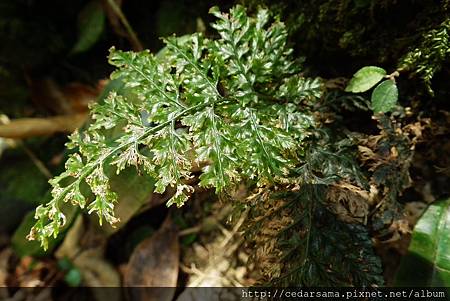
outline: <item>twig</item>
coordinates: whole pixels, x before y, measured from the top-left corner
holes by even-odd
[[[201,226],[195,226],[190,228],[189,228],[179,231],[178,236],[180,237],[196,233],[200,232],[202,228]]]
[[[107,0],[108,5],[110,6],[113,11],[119,18],[121,22],[124,26],[128,34],[130,42],[132,46],[135,51],[141,51],[144,49],[142,45],[135,32],[129,23],[121,8],[119,7],[115,1],[116,0]]]
[[[225,235],[227,236],[221,243],[221,248],[224,248],[233,237],[238,231],[246,219],[249,211],[248,207],[241,215],[240,218],[233,228],[230,235]]]
[[[24,144],[21,142],[19,142],[18,145],[20,145],[23,149],[27,155],[39,170],[45,177],[49,179],[53,178],[53,176],[52,174],[41,160]]]
[[[201,232],[203,231],[208,232],[214,229],[219,228],[227,238],[230,234],[220,223],[224,218],[228,216],[232,209],[232,206],[225,206],[219,213],[217,217],[212,215],[207,217],[202,220],[204,221],[195,226],[184,229],[178,232],[178,236],[181,237],[191,234]]]

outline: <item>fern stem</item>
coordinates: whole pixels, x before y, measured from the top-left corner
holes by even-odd
[[[263,142],[263,140],[259,131],[257,128],[258,124],[256,122],[253,111],[249,109],[251,124],[252,122],[252,127],[251,127],[256,136],[258,143],[262,149],[269,163],[269,167],[270,171],[272,171],[275,170],[274,165],[269,154],[268,153]],[[267,173],[267,174],[269,178],[272,178],[271,173]]]
[[[127,31],[129,36],[130,41],[133,46],[134,50],[138,51],[142,51],[144,48],[141,43],[137,36],[137,35],[128,21],[122,10],[119,6],[115,1],[116,0],[107,0],[107,1],[109,5],[116,15],[117,15]]]
[[[171,162],[173,170],[177,182],[178,184],[181,179],[179,172],[179,171],[177,167],[176,158],[178,153],[177,152],[175,149],[174,143],[175,121],[176,120],[172,120],[170,124],[170,140],[169,138],[170,144],[170,151],[172,154],[172,158]]]
[[[214,146],[216,149],[217,158],[219,170],[219,175],[221,184],[223,185],[225,184],[223,167],[222,166],[222,157],[219,140],[220,138],[220,134],[217,128],[216,123],[216,116],[214,110],[214,105],[212,105],[211,108],[211,116],[212,126],[214,133]],[[222,189],[218,189],[219,191]]]

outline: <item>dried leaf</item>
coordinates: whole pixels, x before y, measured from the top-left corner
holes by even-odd
[[[67,100],[61,88],[54,80],[50,78],[46,78],[40,79],[32,78],[26,74],[25,76],[30,92],[30,96],[36,108],[44,109],[56,115],[64,115],[72,113],[69,102]]]
[[[327,194],[327,198],[330,202],[329,206],[331,211],[335,213],[339,219],[348,223],[352,223],[357,222],[365,224],[369,213],[369,193],[362,189],[349,183],[341,182],[334,185],[331,185]]]
[[[146,288],[130,290],[131,300],[160,301],[171,301],[174,295],[178,276],[179,256],[180,252],[177,229],[168,218],[159,230],[154,235],[140,243],[134,251],[129,261],[124,279],[125,286],[130,287],[148,287]],[[172,286],[172,289],[167,288]]]
[[[11,257],[13,253],[11,249],[10,248],[6,248],[0,252],[0,299],[6,299],[8,295],[8,293],[6,289],[5,290],[2,288],[7,286],[7,281],[8,275],[7,270],[8,272],[8,265],[10,258]]]
[[[95,102],[97,98],[102,92],[109,83],[109,80],[102,79],[104,80],[99,80],[95,87],[80,83],[76,82],[69,83],[62,88],[62,92],[66,99],[69,103],[71,108],[71,112],[76,113],[82,113],[88,111],[88,107],[91,103]]]

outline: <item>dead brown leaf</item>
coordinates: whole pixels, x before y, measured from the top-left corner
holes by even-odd
[[[365,224],[367,221],[367,217],[369,213],[369,201],[370,193],[352,184],[344,182],[340,182],[330,186],[327,195],[329,202],[330,209],[342,220],[349,223],[353,223],[357,222]]]
[[[427,203],[421,202],[415,201],[417,202],[410,202],[405,205],[405,210],[404,208],[405,213],[405,217],[409,224],[411,229],[412,229],[427,207]]]
[[[10,248],[6,248],[0,252],[0,299],[5,299],[8,297],[8,293],[6,289],[2,288],[7,287],[8,269],[8,264],[9,260],[12,255],[12,251]]]
[[[26,78],[30,91],[32,100],[36,107],[46,110],[56,115],[69,115],[77,113],[83,113],[88,111],[88,105],[96,100],[96,99],[107,83],[107,80],[100,80],[95,87],[77,82],[72,82],[64,86],[59,85],[56,81],[50,78],[37,79],[26,76]]]
[[[155,234],[141,242],[133,252],[129,261],[124,278],[124,284],[128,287],[148,287],[146,288],[129,290],[130,300],[149,301],[168,301],[172,300],[175,293],[178,275],[180,248],[178,238],[178,230],[168,217],[163,225]]]
[[[329,79],[325,81],[325,86],[326,88],[331,90],[332,89],[344,90],[349,80],[347,79],[349,78],[340,77],[335,78]]]
[[[32,257],[28,256],[24,256],[16,266],[14,271],[9,280],[10,281],[9,285],[12,286],[27,288],[39,288],[51,286],[57,281],[59,277],[58,273],[58,269],[54,261],[50,259],[36,259]]]

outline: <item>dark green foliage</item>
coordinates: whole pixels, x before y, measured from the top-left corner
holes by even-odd
[[[282,16],[286,22],[291,38],[302,55],[306,56],[309,64],[314,66],[314,69],[333,76],[351,75],[356,69],[362,66],[376,63],[385,67],[390,66],[389,70],[396,68],[398,64],[403,65],[401,57],[409,57],[409,68],[421,76],[428,74],[432,76],[427,70],[436,70],[435,66],[442,64],[443,51],[447,47],[439,37],[446,36],[445,27],[448,22],[448,0],[426,1],[362,0],[319,0],[299,1],[295,0],[277,1],[268,1],[240,0],[251,8],[265,5]]]
[[[450,57],[450,19],[447,19],[436,28],[433,28],[423,35],[419,45],[407,53],[400,61],[399,69],[411,71],[415,74],[422,78],[426,85],[430,94],[434,94],[431,85],[431,81],[436,72],[440,71],[447,62]]]
[[[236,215],[244,206],[249,215],[243,224],[248,243],[254,252],[254,272],[262,271],[261,282],[278,285],[301,286],[382,286],[380,259],[373,252],[372,241],[383,261],[385,281],[390,286],[396,258],[394,252],[402,254],[406,247],[402,240],[416,223],[409,215],[409,202],[425,197],[427,201],[448,190],[445,161],[449,144],[444,139],[448,126],[449,0],[423,1],[371,0],[267,1],[239,0],[249,5],[250,18],[241,5],[224,14],[213,8],[209,17],[205,17],[207,1],[163,1],[125,1],[122,7],[146,48],[158,50],[163,42],[156,42],[156,35],[185,34],[196,30],[202,33],[163,39],[165,46],[157,55],[111,50],[109,60],[116,70],[112,76],[126,91],[117,87],[104,92],[105,99],[92,107],[92,121],[73,136],[68,145],[72,150],[63,173],[51,180],[52,194],[42,198],[45,181],[25,192],[12,185],[6,186],[6,194],[18,190],[18,196],[40,203],[35,216],[28,215],[12,238],[12,246],[18,255],[44,255],[39,243],[50,253],[64,236],[75,215],[84,211],[97,215],[108,234],[124,226],[155,191],[173,196],[167,204],[184,205],[199,184],[234,205]],[[104,48],[115,44],[120,50],[129,46],[111,15],[100,6],[100,1],[77,0],[62,4],[57,1],[18,0],[0,3],[0,36],[3,43],[0,52],[0,101],[6,101],[3,111],[9,118],[48,115],[37,105],[24,105],[30,98],[26,85],[45,76],[57,79],[60,84],[73,80],[94,82],[95,74],[104,76]],[[412,273],[417,262],[424,267],[421,280],[426,279],[435,266],[414,254],[404,274]],[[9,211],[18,211],[19,205],[8,200],[3,214],[7,219],[16,219]],[[132,244],[149,234],[145,228],[131,235]],[[76,27],[82,25],[83,7],[88,7],[87,19],[92,26]],[[55,152],[42,149],[47,155],[40,157],[47,166]],[[361,71],[374,70],[365,76],[350,77],[358,69],[369,64]],[[430,255],[439,248],[426,241],[415,246],[430,246]],[[195,234],[182,241],[187,246],[197,239]],[[205,28],[204,22],[217,19],[211,28]],[[247,198],[233,199],[244,191],[249,194]],[[77,35],[80,53],[70,52],[77,43]],[[278,14],[286,21],[286,27],[274,16]],[[307,77],[319,74],[326,80]],[[31,227],[29,238],[36,241],[24,241]]]
[[[352,138],[338,135],[335,131],[327,129],[311,129],[311,135],[303,157],[303,164],[292,171],[291,177],[286,179],[287,187],[274,193],[259,192],[250,204],[252,220],[246,231],[256,244],[256,254],[264,280],[274,285],[293,286],[379,286],[383,284],[382,271],[380,259],[375,255],[367,228],[360,224],[347,224],[329,210],[337,200],[329,199],[328,192],[331,186],[344,181],[368,189],[368,183],[356,160],[356,152]],[[268,194],[272,196],[263,197]]]
[[[361,287],[378,286],[383,284],[381,263],[379,258],[374,254],[370,237],[365,226],[347,224],[340,221],[324,207],[322,203],[325,198],[326,186],[320,185],[304,185],[300,193],[289,193],[287,197],[288,201],[286,206],[296,218],[293,224],[281,232],[281,247],[286,250],[283,255],[282,261],[286,263],[284,267],[285,271],[280,278],[273,282],[287,285],[316,286],[354,286]]]
[[[84,52],[88,50],[97,42],[104,30],[105,24],[105,13],[101,3],[94,0],[87,3],[81,11],[78,17],[78,40],[72,49],[70,53],[79,53]]]
[[[398,89],[396,85],[394,80],[387,79],[380,83],[373,91],[371,99],[372,105],[372,110],[376,113],[385,113],[390,111],[396,106],[398,98]]]
[[[294,182],[308,184],[316,184],[329,185],[337,182],[341,180],[345,180],[357,184],[362,187],[367,188],[368,184],[358,165],[356,158],[356,152],[354,144],[351,137],[341,136],[335,131],[327,128],[313,130],[314,135],[310,142],[309,147],[305,150],[304,164],[294,170],[293,176]]]
[[[450,212],[449,208],[450,204],[450,197],[436,202],[430,205],[419,220],[414,229],[412,236],[412,240],[407,255],[402,259],[402,263],[396,277],[396,285],[401,286],[442,287],[449,287],[450,283],[450,270],[449,251],[448,251],[450,239]]]
[[[373,230],[379,232],[380,236],[389,234],[389,227],[393,221],[401,216],[402,205],[397,202],[398,198],[402,191],[411,185],[411,180],[409,170],[413,154],[411,147],[414,143],[405,135],[401,132],[400,125],[395,123],[386,116],[380,116],[378,122],[378,126],[380,130],[380,135],[369,138],[367,142],[361,141],[361,145],[365,145],[370,147],[374,153],[370,155],[363,150],[361,151],[364,164],[371,172],[371,177],[370,182],[377,187],[383,188],[382,199],[378,208],[374,213],[372,217],[372,226]]]
[[[2,164],[0,179],[0,208],[3,208],[0,212],[0,231],[13,231],[18,225],[26,214],[36,206],[40,204],[41,198],[48,188],[48,180],[34,164],[31,159],[19,150],[17,148],[15,152],[7,151],[1,154],[2,156],[0,163]],[[27,187],[22,183],[28,183]]]

